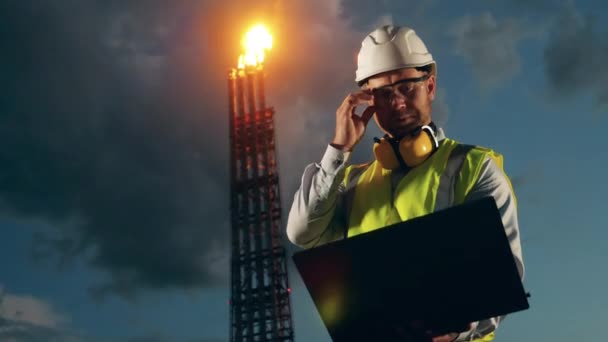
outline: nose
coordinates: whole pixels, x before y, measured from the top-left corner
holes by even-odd
[[[407,107],[406,102],[406,97],[397,92],[394,94],[392,98],[391,105],[396,109],[404,109]]]

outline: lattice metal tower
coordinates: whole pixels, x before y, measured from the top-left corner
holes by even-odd
[[[277,168],[275,148],[274,109],[265,107],[264,72],[261,66],[229,71],[228,86],[230,121],[231,223],[232,227],[231,288],[231,325],[230,342],[251,341],[294,341],[294,335],[291,315],[290,292],[286,261],[286,253],[280,238],[281,220],[281,208],[279,192],[279,177]]]

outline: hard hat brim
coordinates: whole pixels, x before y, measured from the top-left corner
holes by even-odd
[[[436,69],[437,71],[436,62],[433,60],[424,63],[408,64],[404,64],[383,68],[376,69],[365,73],[357,73],[355,80],[360,87],[370,78],[386,72],[410,68],[415,68],[422,67],[433,64],[433,68],[430,74],[436,75]]]

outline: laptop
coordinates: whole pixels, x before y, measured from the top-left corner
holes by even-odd
[[[294,253],[293,260],[325,326],[333,341],[394,341],[400,339],[400,331],[409,327],[411,322],[422,321],[426,327],[445,332],[462,330],[468,323],[529,309],[529,305],[495,201],[488,197],[349,238]]]

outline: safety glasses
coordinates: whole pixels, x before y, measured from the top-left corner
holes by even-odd
[[[406,98],[410,98],[414,93],[414,91],[418,83],[425,81],[430,77],[430,73],[420,77],[414,78],[410,78],[402,79],[397,81],[392,84],[373,89],[371,89],[371,93],[376,101],[380,101],[391,102],[399,95]]]

